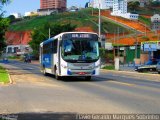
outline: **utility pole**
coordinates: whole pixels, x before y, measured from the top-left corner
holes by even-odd
[[[119,49],[120,51],[119,42],[119,27],[117,28],[118,30],[117,29],[118,34],[118,38],[117,36],[118,43],[117,45],[119,46],[117,46],[118,50],[118,58],[119,56]]]
[[[137,36],[137,32],[136,30],[135,40],[136,38],[135,49],[135,58],[137,58],[137,51],[138,53],[137,46],[138,48],[137,43],[138,45]]]
[[[99,36],[101,39],[101,15],[100,4],[100,0],[99,1]]]
[[[20,51],[22,54],[22,38],[23,40],[22,36],[23,38],[23,33],[21,31],[20,38]]]
[[[114,42],[113,42],[115,46],[116,42],[116,29],[114,32]],[[115,54],[116,52],[116,47],[114,47],[114,57],[117,55]]]
[[[115,45],[116,35],[116,29],[114,32],[114,43]]]
[[[146,23],[145,26],[145,37],[147,35],[146,32]]]
[[[49,29],[49,40],[50,38],[50,27]]]
[[[92,7],[91,5],[92,9],[92,17],[93,15],[93,9],[94,1],[92,1]],[[90,0],[89,1],[90,5],[91,4]]]

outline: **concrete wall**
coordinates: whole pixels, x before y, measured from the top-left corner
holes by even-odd
[[[141,53],[140,58],[141,64],[143,64],[148,61],[149,57],[148,53]]]

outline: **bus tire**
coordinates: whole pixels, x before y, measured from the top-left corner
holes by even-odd
[[[86,80],[90,81],[91,80],[91,76],[86,76],[85,79]]]
[[[44,66],[43,68],[42,72],[43,70],[43,75],[46,76],[47,76],[46,70]]]
[[[58,74],[57,68],[55,71],[55,78],[56,80],[60,80],[61,78]]]

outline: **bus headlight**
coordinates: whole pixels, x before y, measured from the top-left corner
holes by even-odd
[[[72,72],[69,70],[67,70],[67,74],[70,75],[72,75]]]

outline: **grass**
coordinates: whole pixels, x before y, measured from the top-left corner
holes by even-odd
[[[111,70],[115,70],[115,66],[113,65],[105,65],[107,66],[103,67],[103,69]]]
[[[58,22],[59,23],[61,24],[70,23],[73,25],[76,25],[78,27],[90,27],[96,32],[98,32],[98,17],[97,15],[93,15],[92,17],[92,9],[84,9],[77,12],[67,12],[56,14],[46,16],[42,16],[32,17],[28,19],[24,18],[24,19],[13,24],[9,26],[9,30],[12,31],[19,31],[32,30],[41,26],[42,24],[43,26],[46,22],[52,25]],[[102,32],[106,32],[107,31],[108,33],[112,33],[118,28],[116,27],[120,25],[118,25],[110,21],[109,21],[102,19]],[[98,12],[97,11],[97,9],[94,9],[94,13]],[[123,28],[122,27],[123,31],[127,31],[125,30],[127,29]]]
[[[4,69],[1,65],[0,67],[0,83],[9,83],[9,78],[8,73],[5,68]]]
[[[151,19],[143,17],[144,16],[139,16],[139,21],[140,21],[144,23],[149,26],[151,25]]]
[[[20,59],[20,56],[9,56],[8,59]]]
[[[154,15],[156,12],[158,14],[160,11],[160,10],[157,6],[157,8],[150,7],[152,8],[150,8],[146,6],[147,7],[142,8],[138,8],[138,9],[133,11],[133,10],[128,9],[128,12],[135,12],[139,14],[146,15]]]

